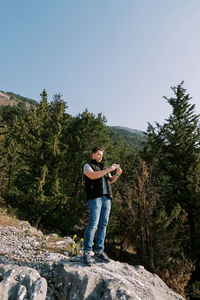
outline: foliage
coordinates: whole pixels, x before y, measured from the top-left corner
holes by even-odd
[[[85,162],[91,159],[91,149],[96,146],[100,146],[104,148],[106,154],[105,157],[105,162],[110,163],[112,156],[113,151],[111,145],[111,141],[109,135],[109,131],[105,125],[106,120],[101,114],[95,115],[85,110],[83,113],[71,119],[68,126],[66,134],[66,142],[70,150],[65,157],[65,161],[64,164],[66,165],[67,171],[65,175],[67,183],[67,192],[70,198],[70,210],[73,211],[74,219],[68,224],[68,228],[72,226],[75,233],[79,229],[81,235],[83,230],[84,230],[88,220],[88,213],[87,202],[85,194],[85,186],[83,181],[82,172],[82,167]],[[77,225],[77,220],[79,220],[78,229],[73,226]]]
[[[178,207],[182,213],[181,221],[177,225],[176,218],[170,227],[174,227],[175,233],[178,228],[180,230],[179,239],[180,242],[176,250],[188,257],[193,261],[197,260],[196,266],[196,270],[193,274],[194,278],[198,278],[200,269],[198,265],[200,244],[199,239],[200,219],[199,221],[200,207],[199,202],[200,192],[199,188],[200,178],[200,149],[199,145],[200,141],[199,116],[194,113],[195,106],[190,103],[191,97],[187,94],[182,82],[176,87],[172,87],[175,96],[170,98],[164,97],[172,107],[172,112],[169,117],[163,125],[157,123],[154,128],[150,123],[147,130],[147,135],[148,139],[142,154],[144,159],[153,166],[153,173],[160,188],[160,203],[164,208],[167,215],[175,215]]]
[[[127,129],[111,126],[109,127],[111,139],[115,142],[119,142],[120,141],[124,144],[125,144],[131,149],[137,151],[143,148],[143,145],[146,141],[146,136],[138,133],[132,132]]]
[[[74,235],[73,238],[73,243],[71,245],[71,250],[69,254],[72,256],[77,256],[82,254],[83,246],[84,239],[82,238],[77,237],[77,235]]]
[[[45,219],[52,214],[58,204],[62,207],[66,203],[67,199],[66,195],[61,192],[63,181],[59,173],[61,167],[63,155],[67,149],[66,145],[62,141],[62,125],[67,123],[68,118],[64,112],[66,106],[62,100],[60,95],[56,96],[51,104],[47,104],[47,95],[45,89],[42,94],[42,100],[38,108],[34,108],[26,115],[17,119],[14,123],[12,128],[9,132],[6,139],[5,144],[8,143],[7,152],[4,159],[5,164],[4,169],[7,176],[7,180],[4,195],[8,202],[19,208],[21,216],[30,218],[34,222],[39,223],[41,219]]]
[[[184,296],[186,295],[186,290],[185,290],[191,277],[192,272],[196,269],[195,268],[194,263],[185,256],[184,253],[180,253],[179,257],[169,260],[162,269],[155,268],[154,271],[157,275],[158,274],[169,287],[176,290],[176,292]]]
[[[181,83],[177,87],[173,87],[174,97],[170,98],[164,97],[172,108],[172,112],[163,125],[157,124],[148,126],[146,138],[134,134],[123,129],[114,129],[107,126],[105,117],[101,114],[95,115],[87,110],[73,118],[67,112],[67,106],[60,94],[54,96],[53,101],[49,103],[45,89],[41,95],[41,102],[28,111],[21,107],[0,107],[0,141],[0,175],[1,193],[8,204],[18,211],[19,216],[42,228],[61,232],[64,236],[76,233],[82,237],[88,221],[88,210],[82,173],[82,165],[91,158],[91,149],[96,146],[104,147],[104,163],[109,166],[113,163],[119,163],[123,171],[117,184],[113,185],[114,195],[107,233],[108,246],[113,249],[118,249],[118,260],[126,252],[132,252],[138,263],[158,274],[174,289],[184,295],[186,290],[190,294],[194,294],[198,289],[198,278],[200,271],[199,258],[200,240],[199,242],[200,224],[199,216],[200,212],[199,198],[200,194],[199,186],[200,174],[200,141],[199,116],[194,113],[194,105],[190,104],[191,99]],[[79,254],[81,247],[80,240],[75,238],[72,250],[73,255]],[[191,284],[187,284],[191,277]]]
[[[18,106],[12,106],[6,105],[8,106],[0,106],[0,115],[4,124],[5,124],[9,127],[11,127],[13,124],[16,118],[20,116],[24,116],[27,112],[27,111],[24,107]]]

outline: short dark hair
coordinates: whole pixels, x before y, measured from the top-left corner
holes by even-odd
[[[99,147],[96,147],[92,149],[92,153],[95,153],[100,150],[100,151],[104,152],[103,148]]]

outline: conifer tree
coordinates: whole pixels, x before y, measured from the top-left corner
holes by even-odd
[[[3,160],[4,146],[3,148],[4,141],[4,137],[6,129],[6,125],[3,124],[2,118],[0,115],[0,184],[1,188],[0,189],[0,193],[2,193],[3,187],[4,172],[3,167]]]
[[[2,118],[4,124],[5,124],[9,127],[11,127],[13,123],[16,118],[25,115],[27,113],[27,109],[25,107],[13,106],[7,105],[5,106],[0,106],[0,114]]]
[[[0,115],[0,141],[4,140],[3,139],[3,132],[4,134],[5,127],[2,121],[2,117]]]
[[[191,99],[183,87],[183,82],[172,89],[175,95],[175,98],[170,98],[164,97],[171,106],[173,110],[172,113],[162,126],[157,124],[155,129],[149,124],[148,133],[148,142],[146,148],[146,156],[148,160],[154,161],[161,180],[165,187],[165,192],[167,192],[166,205],[169,209],[173,208],[174,204],[179,203],[183,209],[185,209],[188,214],[191,232],[194,241],[196,236],[195,232],[196,225],[198,222],[197,215],[199,191],[200,169],[200,156],[199,145],[200,141],[199,120],[199,116],[194,113],[195,105],[190,104]]]
[[[15,176],[11,175],[13,179],[7,191],[6,196],[7,200],[18,208],[23,217],[31,219],[35,224],[39,224],[41,220],[47,223],[52,222],[52,217],[56,218],[57,207],[61,208],[67,202],[67,197],[62,191],[64,183],[61,175],[63,166],[63,158],[67,148],[63,141],[63,128],[67,125],[69,117],[65,112],[66,105],[61,98],[61,95],[56,95],[50,105],[47,101],[47,94],[45,89],[41,95],[42,99],[38,107],[34,107],[27,115],[16,120],[10,133],[11,141],[9,146],[12,150],[17,143],[17,152],[13,160],[17,160],[20,167],[16,172]],[[48,215],[51,220],[48,220]]]
[[[68,193],[70,206],[69,210],[74,212],[74,217],[70,224],[68,224],[68,228],[77,224],[79,224],[79,228],[85,229],[85,226],[87,222],[88,213],[87,212],[87,202],[85,192],[85,186],[82,174],[82,167],[85,162],[91,159],[91,149],[97,146],[101,146],[105,151],[104,162],[111,163],[112,153],[111,141],[109,135],[109,131],[105,124],[106,122],[105,117],[100,114],[96,116],[92,113],[88,112],[86,109],[84,112],[71,119],[69,123],[69,126],[65,135],[65,141],[69,148],[69,151],[65,157],[66,167],[66,171],[65,176],[67,180],[68,184]]]
[[[193,260],[199,261],[200,255],[200,245],[199,241],[200,225],[200,207],[199,203],[200,193],[199,185],[200,181],[200,142],[199,115],[195,114],[195,105],[190,104],[191,98],[184,88],[183,82],[176,87],[172,87],[175,96],[170,98],[164,97],[172,108],[172,112],[167,120],[161,125],[157,123],[155,127],[149,124],[147,132],[148,141],[144,151],[143,156],[147,161],[153,165],[154,175],[157,179],[157,183],[160,187],[161,195],[160,200],[168,215],[173,214],[177,205],[180,205],[181,211],[185,211],[187,217],[179,226],[183,226],[182,234],[178,238],[183,241],[181,250]]]

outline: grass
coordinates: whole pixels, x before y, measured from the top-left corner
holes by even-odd
[[[10,226],[15,227],[19,225],[19,221],[15,218],[4,215],[1,215],[0,213],[0,226],[4,227],[6,226]]]

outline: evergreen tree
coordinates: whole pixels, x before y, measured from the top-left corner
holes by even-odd
[[[6,128],[6,127],[3,123],[1,115],[0,118],[0,141],[1,143],[4,137],[4,132]]]
[[[2,193],[3,187],[4,172],[3,169],[3,155],[4,149],[3,145],[5,132],[6,131],[6,127],[3,123],[1,115],[0,118],[0,186],[1,186],[0,190],[0,194]]]
[[[41,95],[42,99],[38,107],[34,107],[26,116],[16,120],[10,133],[10,142],[9,147],[18,151],[10,161],[17,161],[19,168],[15,173],[11,171],[12,182],[9,184],[5,194],[7,200],[18,208],[22,216],[31,219],[35,224],[52,222],[52,218],[56,218],[57,206],[60,210],[67,201],[67,196],[62,192],[63,186],[62,169],[64,164],[63,159],[64,155],[67,150],[67,146],[63,142],[63,128],[67,125],[69,116],[65,112],[66,105],[61,99],[61,95],[56,95],[51,103],[48,105],[46,92],[45,89]],[[8,154],[7,152],[7,161],[9,161]]]
[[[70,120],[69,125],[65,137],[65,141],[68,146],[70,150],[65,157],[66,167],[66,172],[65,176],[68,183],[68,191],[69,201],[70,205],[69,210],[74,212],[73,219],[70,219],[70,224],[68,224],[68,229],[70,226],[72,230],[80,230],[82,235],[84,230],[87,223],[88,214],[87,209],[88,209],[85,191],[85,186],[82,174],[82,167],[85,162],[91,159],[91,149],[97,146],[101,146],[105,150],[104,161],[105,163],[110,164],[112,159],[112,150],[111,141],[109,135],[109,129],[105,126],[106,121],[105,117],[100,114],[96,116],[92,113],[88,112],[86,109],[83,113],[78,115]]]
[[[172,87],[175,96],[170,98],[164,97],[172,108],[172,112],[167,120],[161,125],[157,123],[155,127],[149,124],[147,132],[148,141],[144,149],[143,156],[147,161],[153,165],[154,176],[157,178],[157,184],[161,186],[160,190],[161,194],[160,200],[168,215],[175,213],[177,205],[179,205],[182,211],[186,213],[187,217],[185,221],[179,225],[184,227],[179,237],[182,242],[182,251],[193,260],[199,260],[200,256],[200,245],[199,241],[200,225],[199,217],[200,211],[199,197],[200,197],[199,183],[200,179],[200,141],[199,116],[194,113],[195,106],[190,103],[191,98],[184,88],[183,87],[183,82],[176,87]]]
[[[11,127],[13,123],[16,118],[25,115],[27,113],[27,109],[23,106],[13,106],[7,105],[5,106],[0,106],[0,115],[2,118],[3,123],[7,125],[9,127]]]

